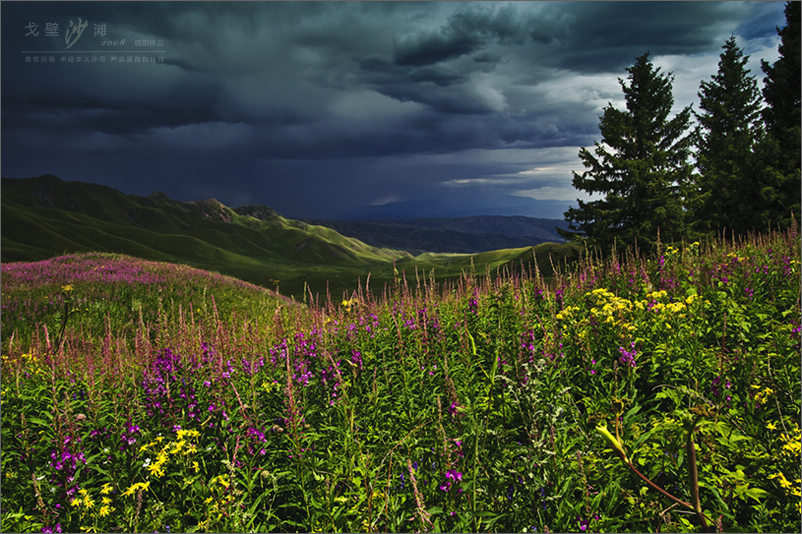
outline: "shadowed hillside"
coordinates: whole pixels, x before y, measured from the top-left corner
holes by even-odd
[[[555,227],[568,228],[563,220],[534,218],[519,216],[473,216],[475,217],[368,220],[312,221],[332,228],[345,235],[359,239],[371,245],[406,250],[414,253],[427,252],[447,252],[474,253],[505,248],[515,248],[534,245],[546,242],[565,242],[555,231]]]
[[[97,251],[123,253],[145,259],[183,263],[237,277],[299,298],[309,291],[325,294],[328,290],[336,299],[370,274],[376,285],[393,279],[393,270],[431,274],[438,278],[459,276],[463,270],[472,268],[479,272],[500,267],[511,262],[517,265],[532,261],[532,248],[508,249],[473,255],[427,253],[415,256],[406,251],[370,246],[355,238],[347,237],[328,227],[285,218],[266,206],[245,206],[233,209],[214,199],[191,202],[175,201],[159,191],[149,196],[126,195],[110,187],[80,182],[66,182],[50,174],[36,178],[2,180],[2,262],[39,260],[65,253]],[[575,257],[576,251],[568,245],[558,245],[552,252],[558,257]],[[547,257],[541,267],[549,265]]]

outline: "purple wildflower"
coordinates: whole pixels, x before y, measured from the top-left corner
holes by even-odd
[[[623,346],[619,347],[618,349],[621,354],[620,361],[625,365],[635,368],[636,366],[635,358],[638,352],[635,349],[635,341],[630,344],[630,350],[625,349]]]

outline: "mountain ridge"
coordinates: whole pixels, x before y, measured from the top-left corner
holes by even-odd
[[[520,216],[502,216],[481,215],[447,218],[432,218],[345,220],[321,220],[313,219],[308,221],[330,227],[347,236],[359,239],[370,245],[406,250],[414,254],[425,252],[437,252],[476,253],[505,248],[516,248],[549,242],[560,243],[564,241],[554,229],[556,227],[567,228],[566,222],[561,220]]]
[[[372,281],[392,281],[395,269],[425,272],[436,269],[438,277],[455,277],[473,264],[478,270],[494,269],[513,261],[534,261],[533,248],[511,248],[470,255],[426,253],[416,256],[405,250],[372,246],[328,227],[283,217],[270,207],[253,205],[231,208],[213,198],[187,202],[175,200],[160,191],[147,196],[127,195],[111,187],[83,182],[67,182],[51,174],[34,178],[2,178],[2,240],[0,258],[3,262],[40,260],[70,252],[115,252],[152,260],[181,263],[226,274],[305,299],[308,290],[322,293],[348,291],[369,275]],[[543,250],[565,258],[578,257],[577,247],[549,243]]]

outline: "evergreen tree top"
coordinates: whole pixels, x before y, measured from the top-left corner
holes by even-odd
[[[618,79],[626,99],[626,110],[620,110],[609,104],[604,108],[599,125],[602,141],[595,143],[595,150],[580,149],[579,156],[587,170],[573,174],[573,186],[578,189],[604,195],[603,199],[586,202],[578,201],[579,208],[571,208],[566,214],[570,231],[559,232],[565,236],[585,236],[606,251],[615,242],[627,246],[636,244],[651,248],[658,239],[658,233],[672,239],[682,239],[684,230],[681,190],[691,177],[692,171],[689,161],[692,140],[688,133],[691,110],[689,106],[673,117],[669,118],[674,102],[672,91],[673,76],[654,66],[648,52],[635,59],[634,64],[626,69],[629,75],[626,80]]]
[[[798,128],[800,120],[800,101],[802,90],[802,80],[800,26],[800,14],[802,10],[802,2],[786,2],[785,11],[787,25],[783,29],[778,28],[777,32],[781,39],[778,49],[780,57],[773,65],[763,60],[761,64],[762,69],[766,75],[763,93],[767,106],[764,111],[764,119],[769,130],[781,138],[788,134],[783,130]]]
[[[712,76],[710,81],[701,81],[699,94],[700,108],[703,113],[694,113],[701,126],[715,138],[728,138],[747,134],[751,140],[757,138],[762,132],[759,122],[761,106],[756,78],[750,75],[746,65],[750,56],[745,56],[737,44],[735,37],[731,36],[722,47],[724,50],[720,55],[717,72]]]

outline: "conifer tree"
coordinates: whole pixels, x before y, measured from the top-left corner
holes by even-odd
[[[602,141],[595,143],[594,152],[581,148],[578,154],[587,170],[573,173],[573,185],[577,189],[604,196],[600,200],[578,201],[579,207],[569,209],[565,214],[570,230],[560,232],[565,237],[584,236],[603,250],[609,250],[615,241],[621,246],[638,245],[641,250],[652,249],[659,235],[663,241],[678,240],[685,237],[684,192],[692,178],[693,170],[688,161],[693,138],[687,133],[691,116],[690,106],[669,119],[674,100],[672,94],[673,76],[661,73],[652,63],[647,53],[637,58],[633,66],[627,68],[627,81],[618,79],[625,96],[626,110],[618,110],[610,104],[604,108],[599,124]]]
[[[760,94],[755,77],[750,76],[746,65],[748,58],[737,45],[735,37],[731,36],[723,46],[717,72],[710,81],[702,81],[699,92],[701,113],[694,113],[699,123],[699,135],[697,139],[697,165],[700,175],[697,182],[696,195],[692,199],[693,229],[703,234],[712,233],[725,228],[740,233],[762,226],[760,219],[762,205],[760,193],[765,181],[765,174],[757,154],[757,146],[763,135]]]
[[[800,15],[802,3],[794,1],[785,4],[786,27],[777,30],[781,40],[779,47],[780,58],[772,65],[763,60],[762,66],[765,76],[763,94],[767,106],[762,113],[769,139],[764,144],[764,159],[768,162],[767,179],[762,192],[762,197],[766,206],[764,213],[765,222],[769,224],[787,224],[792,209],[799,218],[800,204],[800,124],[802,117],[800,110],[800,99],[802,74],[800,64]]]

